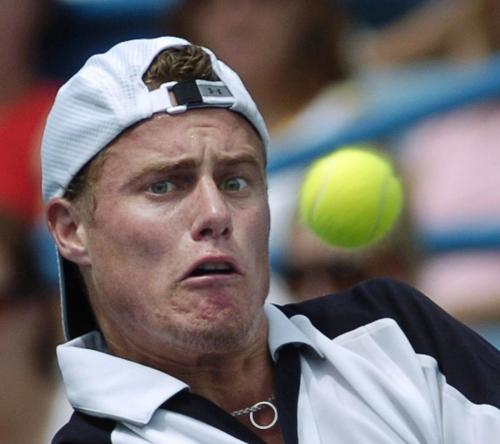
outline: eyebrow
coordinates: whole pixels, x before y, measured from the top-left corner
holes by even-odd
[[[141,181],[145,177],[149,175],[157,175],[171,173],[176,171],[180,171],[194,169],[197,163],[194,159],[186,158],[182,159],[152,162],[146,165],[139,170],[133,173],[132,177],[127,182],[125,186],[133,185]]]
[[[145,166],[133,174],[132,178],[127,183],[127,185],[135,184],[145,176],[150,175],[172,173],[176,171],[185,171],[194,169],[200,164],[195,158],[180,158],[175,160],[167,160],[159,162],[153,162]],[[257,156],[249,153],[238,153],[233,155],[223,154],[218,156],[217,162],[218,162],[224,166],[230,166],[242,164],[250,164],[264,168]]]
[[[172,160],[167,160],[159,162],[152,163],[145,166],[133,176],[135,177],[140,177],[148,174],[172,172],[172,171],[181,170],[193,169],[197,166],[197,162],[193,159],[189,158],[180,159]]]

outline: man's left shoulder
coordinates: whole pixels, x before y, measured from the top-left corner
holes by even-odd
[[[479,353],[482,359],[489,359],[500,369],[499,352],[476,333],[442,309],[428,297],[415,288],[402,282],[385,278],[364,281],[345,291],[324,296],[300,303],[280,307],[284,314],[290,318],[300,314],[307,317],[316,329],[328,337],[333,339],[343,334],[372,324],[383,319],[392,319],[408,339],[415,352],[432,356],[440,362],[447,361],[449,365],[460,365],[460,356],[469,353],[474,354]]]
[[[403,333],[416,354],[428,356],[435,360],[440,371],[446,378],[449,383],[475,403],[486,403],[500,407],[500,352],[475,332],[450,315],[418,290],[401,282],[389,279],[374,279],[360,283],[346,291],[295,304],[280,307],[284,314],[290,318],[300,315],[307,317],[315,328],[328,337],[334,339],[343,334],[374,323],[382,319],[392,319]],[[476,384],[479,378],[482,384]]]
[[[321,331],[331,337],[344,333],[383,318],[391,318],[402,324],[406,324],[408,319],[413,320],[418,312],[422,316],[440,316],[440,309],[423,294],[416,289],[402,282],[386,278],[379,278],[361,282],[348,290],[323,296],[295,304],[289,304],[279,308],[289,317],[296,315],[304,315]]]

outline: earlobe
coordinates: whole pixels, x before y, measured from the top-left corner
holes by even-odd
[[[86,240],[86,230],[77,211],[68,200],[61,198],[56,198],[48,203],[46,212],[49,231],[50,231],[56,243],[60,254],[67,259],[80,265],[85,265],[89,264],[89,259]]]

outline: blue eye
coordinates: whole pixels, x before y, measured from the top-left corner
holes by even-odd
[[[236,177],[228,179],[223,183],[223,189],[227,191],[233,191],[235,192],[240,191],[248,187],[248,182],[244,179],[239,177]]]
[[[173,190],[175,187],[173,183],[165,180],[164,180],[153,183],[149,186],[148,191],[154,194],[165,194]]]

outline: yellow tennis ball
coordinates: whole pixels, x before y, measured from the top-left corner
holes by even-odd
[[[313,163],[305,177],[301,189],[299,211],[304,221],[318,237],[335,246],[352,248],[370,245],[383,237],[391,228],[400,214],[403,204],[403,193],[400,180],[395,176],[392,166],[388,159],[376,152],[364,146],[354,146],[337,150]]]

